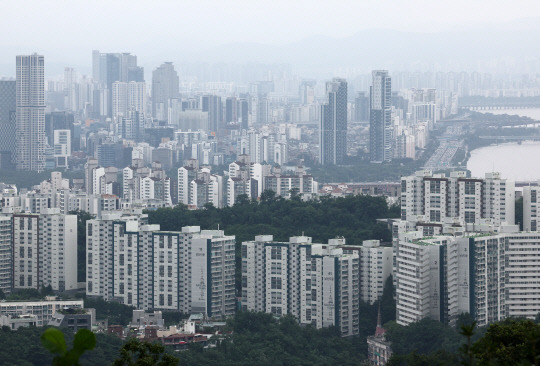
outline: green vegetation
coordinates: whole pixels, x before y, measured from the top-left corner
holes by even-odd
[[[84,301],[85,308],[94,308],[96,311],[96,317],[100,320],[104,319],[108,319],[109,325],[126,325],[131,322],[133,313],[134,307],[113,302],[108,302],[100,298],[90,298],[86,297]]]
[[[53,364],[54,355],[41,345],[41,335],[46,331],[46,327],[40,327],[20,328],[15,331],[11,330],[7,327],[1,327],[0,332],[0,365],[27,366],[49,366]],[[82,366],[105,365],[109,365],[118,355],[123,342],[118,337],[102,334],[96,334],[96,344],[94,349],[85,353],[80,357],[79,362]],[[72,344],[74,340],[74,333],[66,329],[62,329],[66,344]]]
[[[484,328],[475,329],[474,323],[470,323],[471,318],[464,314],[460,319],[456,328],[451,328],[432,320],[426,319],[408,326],[404,327],[392,323],[388,325],[388,339],[392,341],[392,347],[394,354],[388,366],[451,365],[502,365],[506,366],[517,365],[537,365],[540,361],[540,326],[531,320],[510,318],[498,323],[494,323]]]
[[[313,175],[314,179],[320,183],[336,183],[359,182],[399,181],[402,176],[409,175],[420,169],[424,162],[419,160],[404,159],[389,162],[379,163],[371,163],[366,160],[360,160],[351,165],[343,165],[339,166],[333,165],[314,165],[309,168],[308,173]]]
[[[365,358],[365,354],[358,345],[365,343],[365,338],[360,337],[346,338],[340,338],[337,328],[315,329],[310,326],[304,327],[300,326],[293,317],[289,316],[277,319],[270,314],[246,312],[240,312],[234,318],[229,320],[228,325],[235,332],[217,343],[216,347],[205,350],[197,346],[193,346],[190,350],[179,354],[180,361],[179,365],[202,366],[218,365],[222,366],[235,365],[262,365],[357,365]]]
[[[67,347],[64,335],[59,329],[51,327],[45,330],[45,331],[41,336],[42,345],[51,353],[56,355],[53,359],[52,364],[56,366],[80,366],[79,360],[82,355],[87,351],[94,349],[96,345],[96,337],[94,333],[87,329],[81,329],[75,334],[73,342],[73,348],[68,350]]]
[[[150,224],[160,224],[161,230],[178,231],[184,226],[199,225],[203,229],[223,229],[227,235],[236,235],[236,261],[237,287],[239,289],[241,265],[240,248],[243,241],[254,240],[255,235],[272,234],[277,241],[288,241],[289,237],[305,234],[312,237],[314,242],[325,242],[329,239],[344,236],[349,244],[361,245],[363,240],[372,239],[380,239],[384,241],[391,241],[391,233],[386,224],[377,223],[376,218],[399,217],[399,211],[395,208],[390,209],[383,197],[357,196],[342,198],[322,197],[318,200],[302,201],[297,197],[287,200],[276,196],[273,191],[266,191],[262,193],[260,202],[248,200],[246,196],[240,196],[235,206],[218,209],[211,205],[202,210],[188,210],[186,206],[180,204],[173,208],[163,208],[148,212]]]
[[[165,351],[165,347],[161,344],[155,343],[142,342],[137,339],[133,338],[124,344],[120,351],[120,357],[113,362],[113,366],[144,366],[148,365],[159,366],[174,366],[178,364],[178,359]]]
[[[10,294],[6,297],[1,297],[6,299],[8,301],[19,301],[40,300],[47,296],[55,294],[50,284],[49,286],[44,287],[40,290],[34,289],[18,289]]]
[[[377,223],[376,219],[390,217],[397,214],[396,210],[390,210],[383,197],[357,196],[341,198],[322,197],[318,200],[302,201],[298,198],[289,200],[278,197],[271,191],[265,191],[261,196],[261,202],[251,201],[244,196],[239,197],[237,205],[218,209],[209,204],[204,210],[188,210],[186,206],[180,204],[173,208],[163,208],[153,211],[148,211],[150,224],[161,224],[161,230],[179,230],[184,226],[197,225],[204,229],[215,229],[219,228],[225,231],[227,235],[236,235],[237,244],[248,240],[253,240],[256,235],[267,234],[273,234],[275,240],[285,241],[292,236],[304,234],[313,237],[314,241],[322,242],[338,236],[344,236],[349,244],[361,244],[363,240],[374,239],[391,240],[391,233],[385,224]]]

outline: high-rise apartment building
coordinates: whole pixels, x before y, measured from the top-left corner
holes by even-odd
[[[514,182],[501,178],[499,173],[487,173],[484,179],[467,177],[464,171],[453,172],[448,176],[441,174],[433,174],[430,170],[418,171],[414,176],[402,177],[401,182],[401,219],[410,221],[441,222],[448,218],[453,218],[465,223],[479,223],[483,219],[492,220],[493,225],[498,226],[504,223],[509,224],[514,224],[514,200],[515,196],[514,187]],[[420,221],[418,216],[422,216]]]
[[[58,209],[45,209],[43,214],[36,215],[30,214],[13,214],[13,285],[14,289],[23,288],[39,288],[50,285],[53,290],[62,292],[77,289],[77,220],[76,215],[66,215],[60,214]]]
[[[133,111],[138,112],[143,115],[145,114],[146,104],[146,84],[143,82],[114,82],[112,85],[112,117],[116,120],[120,117],[131,117],[127,114]]]
[[[98,85],[99,90],[96,90],[96,96],[94,99],[94,110],[101,110],[101,115],[104,116],[112,117],[113,83],[118,82],[144,82],[144,71],[142,67],[137,66],[137,56],[126,53],[100,53],[97,49],[92,52],[93,66],[93,79]]]
[[[523,231],[535,231],[539,230],[540,226],[540,186],[527,186],[523,188]]]
[[[540,232],[519,232],[518,227],[514,225],[501,226],[496,233],[492,226],[467,224],[462,227],[450,225],[441,229],[446,233],[426,236],[421,230],[400,234],[396,252],[396,293],[397,323],[404,325],[429,317],[452,325],[461,313],[468,313],[482,326],[502,320],[507,317],[526,317],[533,320],[540,310],[540,276],[537,269],[540,264],[540,259],[537,254],[540,243]],[[473,228],[478,231],[467,231]]]
[[[17,56],[16,61],[16,133],[15,137],[16,149],[16,167],[19,170],[36,171],[43,171],[45,162],[44,154],[45,142],[45,106],[44,83],[44,57],[40,55],[34,54],[27,56]]]
[[[381,246],[380,240],[365,240],[361,246],[343,246],[343,253],[348,254],[357,253],[360,259],[360,300],[366,303],[372,304],[379,300],[383,295],[384,287],[386,281],[392,273],[393,265],[393,248],[388,246]]]
[[[201,104],[200,102],[202,112],[208,112],[208,133],[218,134],[223,128],[222,104],[221,97],[216,95],[205,95],[201,97]]]
[[[311,238],[303,236],[290,238],[289,242],[275,242],[272,235],[255,236],[255,241],[242,242],[242,306],[245,310],[266,312],[279,316],[291,314],[302,324],[312,324],[318,328],[332,326],[337,326],[343,336],[358,334],[359,268],[359,259],[357,254],[343,254],[343,250],[337,246],[342,243],[342,239],[332,239],[328,245],[313,244]]]
[[[367,94],[364,92],[359,92],[355,100],[354,118],[356,122],[363,121],[368,121],[369,119],[369,97],[365,95]]]
[[[16,115],[16,79],[0,79],[0,167],[5,168],[10,168],[15,159],[15,137]]]
[[[170,99],[177,98],[179,94],[179,77],[173,66],[172,62],[165,62],[153,71],[152,76],[152,116],[161,121],[166,121],[168,114],[168,100]]]
[[[11,216],[0,216],[0,289],[6,294],[11,292],[12,284],[12,221]]]
[[[342,164],[347,152],[347,82],[343,79],[334,78],[333,81],[326,83],[326,90],[328,102],[321,106],[320,129],[320,160],[321,164]]]
[[[184,227],[181,232],[167,232],[159,231],[159,225],[146,225],[146,216],[123,216],[111,214],[87,222],[87,295],[101,297],[109,301],[113,300],[142,309],[153,309],[174,310],[186,313],[202,313],[210,317],[222,318],[235,314],[235,260],[234,256],[235,236],[225,236],[222,230],[202,230],[198,227]]]
[[[377,162],[390,161],[393,156],[393,148],[392,150],[393,141],[392,137],[393,131],[393,127],[391,121],[391,103],[392,99],[391,90],[391,79],[387,70],[377,70],[372,72],[372,85],[370,88],[370,158],[372,162]]]

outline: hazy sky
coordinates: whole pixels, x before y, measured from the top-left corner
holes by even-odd
[[[536,0],[508,1],[486,0],[454,0],[450,1],[428,0],[345,0],[304,1],[284,0],[245,0],[241,1],[209,0],[184,1],[162,0],[145,1],[135,0],[124,1],[114,0],[71,1],[51,0],[26,1],[22,0],[0,0],[1,18],[0,27],[3,45],[25,48],[45,48],[81,45],[88,49],[130,47],[141,43],[190,39],[196,42],[215,42],[220,43],[237,42],[287,43],[312,35],[347,36],[365,28],[381,28],[423,32],[436,31],[511,21],[515,19],[540,15],[540,3]]]
[[[346,37],[365,29],[378,28],[418,32],[432,32],[462,29],[472,29],[491,24],[510,22],[523,18],[540,17],[540,2],[536,0],[501,1],[497,0],[327,0],[296,1],[292,0],[245,0],[241,1],[209,0],[184,1],[162,0],[145,1],[135,0],[124,1],[114,0],[71,1],[61,0],[0,0],[0,33],[2,37],[0,44],[0,64],[12,64],[16,55],[35,51],[45,54],[51,61],[81,64],[83,58],[89,65],[91,49],[98,49],[104,52],[116,52],[129,51],[138,55],[166,59],[168,54],[180,55],[222,44],[249,42],[268,44],[286,44],[315,35],[334,37]]]

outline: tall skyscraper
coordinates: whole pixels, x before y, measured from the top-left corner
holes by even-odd
[[[321,106],[320,143],[320,161],[322,165],[331,164],[342,164],[347,151],[347,83],[344,79],[334,78],[332,82],[327,82],[326,87],[328,103]]]
[[[144,115],[145,114],[146,100],[146,84],[143,82],[116,82],[112,84],[112,116],[115,121],[119,116],[128,117],[128,112],[132,110],[136,111]]]
[[[38,171],[44,171],[45,123],[44,69],[44,57],[41,55],[34,54],[27,56],[16,56],[16,167],[19,170]]]
[[[152,76],[152,113],[153,117],[161,121],[167,120],[167,113],[168,99],[177,98],[179,93],[179,77],[173,66],[172,62],[165,62],[153,71]]]
[[[356,122],[367,121],[369,120],[369,97],[365,95],[367,94],[364,92],[359,92],[355,100],[355,110],[354,117]]]
[[[5,168],[10,168],[15,156],[15,134],[16,98],[16,79],[1,79],[0,82],[0,167]]]
[[[114,82],[128,82],[132,81],[139,82],[144,82],[144,68],[137,66],[137,56],[126,53],[104,53],[94,50],[92,54],[93,60],[93,75],[94,81],[98,84],[100,91],[97,96],[104,100],[96,99],[95,102],[99,101],[99,105],[105,105],[106,108],[101,107],[109,118],[112,116],[112,87]]]
[[[223,129],[222,106],[221,96],[211,95],[203,95],[201,98],[201,108],[203,112],[208,112],[208,128],[209,132],[217,134]]]
[[[390,161],[392,158],[392,135],[391,112],[391,79],[386,70],[376,70],[372,72],[372,85],[370,88],[370,161],[377,162]]]

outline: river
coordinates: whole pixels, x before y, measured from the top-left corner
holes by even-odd
[[[484,177],[485,173],[494,171],[500,172],[503,178],[507,178],[516,181],[531,181],[540,180],[540,141],[525,141],[520,144],[516,143],[503,143],[484,147],[473,150],[467,162],[467,169],[470,170],[473,177]],[[484,113],[518,115],[524,117],[528,117],[540,121],[540,108],[532,108],[528,109],[518,109],[492,110],[480,111]]]
[[[507,178],[516,181],[533,181],[540,180],[540,141],[525,141],[521,144],[515,143],[506,143],[484,147],[471,151],[471,155],[467,162],[467,169],[471,171],[471,176],[476,177],[484,177],[486,172],[500,172],[503,178]]]
[[[540,108],[525,108],[521,109],[509,109],[479,110],[475,112],[484,113],[490,113],[496,115],[508,114],[509,115],[517,115],[523,117],[528,117],[540,121]]]

